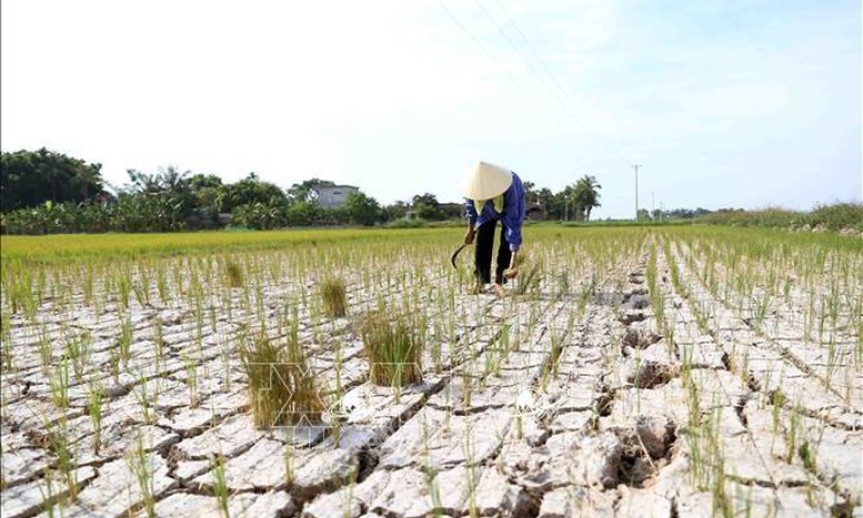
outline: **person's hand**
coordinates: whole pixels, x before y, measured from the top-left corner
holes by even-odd
[[[464,237],[464,245],[468,245],[472,244],[475,236],[475,230],[472,226],[467,229],[467,230]]]
[[[506,269],[503,274],[507,279],[512,279],[516,278],[518,274],[518,270],[516,266],[518,251],[513,249],[512,253],[509,268]]]

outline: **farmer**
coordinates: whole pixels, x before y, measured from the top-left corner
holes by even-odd
[[[521,179],[514,172],[488,163],[480,162],[476,168],[469,173],[463,188],[469,225],[464,237],[464,243],[470,245],[476,237],[475,258],[475,273],[479,290],[491,282],[491,263],[495,229],[498,221],[502,223],[501,237],[498,249],[493,288],[499,296],[503,294],[501,286],[506,280],[517,277],[516,259],[522,240],[522,226],[525,216],[524,190]]]

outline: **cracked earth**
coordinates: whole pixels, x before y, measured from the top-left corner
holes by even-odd
[[[863,516],[863,381],[853,303],[840,306],[833,321],[811,324],[808,287],[797,282],[766,302],[752,294],[743,305],[732,263],[712,261],[724,244],[642,232],[625,239],[609,238],[592,251],[576,241],[561,247],[558,238],[539,242],[529,253],[545,269],[538,291],[522,296],[470,295],[462,276],[431,263],[412,264],[407,250],[379,259],[375,275],[345,267],[350,315],[332,320],[316,311],[315,288],[320,272],[267,271],[266,260],[252,253],[243,259],[250,288],[223,288],[217,261],[194,265],[175,258],[157,267],[185,275],[169,279],[177,297],[158,298],[154,273],[144,282],[151,295],[121,302],[107,273],[96,282],[106,294],[102,303],[86,302],[83,294],[43,296],[35,318],[13,312],[3,344],[0,514],[7,518],[123,516],[385,517],[464,516],[511,517],[622,516]],[[242,336],[265,327],[274,336],[286,336],[285,321],[298,321],[300,340],[328,410],[326,424],[259,430],[253,426],[246,377],[234,350]],[[422,312],[427,327],[422,383],[399,388],[371,386],[357,322],[382,297]],[[98,384],[104,396],[98,425],[93,420],[92,390]],[[858,254],[849,258],[859,277],[863,262]],[[70,357],[76,339],[86,351]],[[860,286],[844,300],[860,300]],[[117,354],[125,333],[129,350]]]

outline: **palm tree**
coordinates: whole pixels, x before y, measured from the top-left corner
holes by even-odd
[[[585,220],[589,220],[592,208],[601,206],[598,200],[600,196],[599,191],[601,186],[593,175],[585,175],[576,182],[573,192],[573,198],[579,212],[584,214]]]

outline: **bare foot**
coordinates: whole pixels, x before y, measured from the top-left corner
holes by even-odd
[[[493,283],[493,289],[496,296],[501,299],[505,297],[506,293],[503,287],[499,284],[495,283],[494,285]]]

